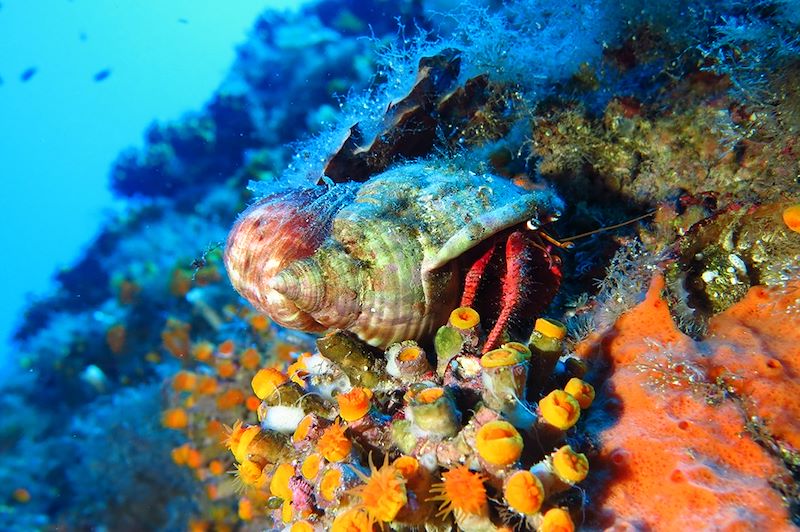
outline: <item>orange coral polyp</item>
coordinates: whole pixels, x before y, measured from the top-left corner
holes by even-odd
[[[589,470],[589,465],[588,460],[584,454],[575,452],[568,444],[560,448],[552,457],[553,468],[557,476],[566,482],[572,484],[580,482],[586,478]]]
[[[539,511],[545,496],[543,486],[539,478],[528,470],[522,470],[516,472],[509,477],[504,488],[504,495],[507,503],[514,510],[520,513],[528,515],[534,514]]]
[[[508,421],[496,420],[482,425],[476,435],[476,445],[479,455],[488,463],[499,466],[505,466],[517,462],[523,450],[523,440],[518,431]]]
[[[289,486],[290,479],[295,475],[295,469],[293,465],[289,463],[282,463],[276,467],[269,484],[270,491],[273,495],[282,499],[285,501],[291,501],[292,497],[292,492]]]
[[[239,477],[244,484],[259,489],[266,485],[267,477],[261,465],[254,461],[246,459],[237,465],[237,472]]]
[[[545,336],[561,340],[566,336],[567,329],[564,324],[557,320],[546,318],[538,318],[535,323],[534,330]]]
[[[433,485],[430,491],[436,495],[428,500],[441,502],[437,516],[443,516],[455,510],[474,515],[485,515],[489,512],[485,488],[483,484],[484,479],[483,475],[470,471],[467,466],[461,466],[442,473],[442,482]]]
[[[527,359],[530,355],[528,351],[528,357],[523,356],[523,354],[516,350],[512,350],[501,347],[490,351],[483,355],[480,360],[480,363],[483,368],[495,368],[509,366],[519,363]]]
[[[576,399],[582,409],[587,409],[593,401],[595,397],[595,390],[590,384],[576,377],[572,377],[568,382],[564,388],[565,391]]]
[[[349,456],[353,444],[345,434],[345,427],[341,425],[337,422],[327,428],[320,437],[317,443],[317,450],[322,454],[324,458],[330,462],[338,462],[342,461]]]
[[[415,360],[420,357],[422,353],[422,349],[417,346],[407,346],[402,349],[398,355],[398,360],[403,362],[407,362]]]
[[[180,408],[173,408],[165,411],[162,416],[162,423],[164,427],[177,430],[183,429],[188,426],[188,415],[184,409]]]
[[[561,508],[552,508],[544,514],[542,522],[539,528],[540,532],[574,532],[575,528],[574,523],[568,511]]]
[[[216,370],[217,374],[220,378],[227,379],[233,378],[236,374],[238,369],[235,363],[229,360],[219,360],[216,365]]]
[[[364,508],[356,507],[339,514],[334,520],[331,527],[332,532],[371,532],[373,529],[373,521]]]
[[[404,455],[399,457],[393,462],[393,466],[403,475],[406,480],[409,480],[417,476],[420,470],[421,465],[415,457]]]
[[[304,416],[296,428],[292,436],[293,443],[297,443],[305,439],[309,432],[313,422],[315,416],[308,414]]]
[[[255,348],[248,348],[241,354],[240,359],[240,363],[245,369],[252,370],[256,369],[260,365],[261,361],[261,356]]]
[[[285,383],[289,379],[286,375],[274,368],[265,368],[258,371],[251,381],[252,388],[255,394],[259,399],[263,400],[275,393],[279,386]]]
[[[479,313],[470,307],[459,307],[452,311],[450,315],[450,324],[458,329],[467,330],[477,326],[480,322]]]
[[[338,394],[336,398],[339,405],[339,414],[342,419],[349,422],[355,421],[365,416],[369,411],[371,404],[372,393],[369,389],[361,387],[355,387],[348,392]]]
[[[782,217],[785,224],[792,231],[800,233],[800,203],[789,206],[782,212]]]
[[[303,462],[301,468],[301,472],[304,477],[309,480],[314,480],[319,472],[322,461],[322,456],[318,453],[311,453]]]
[[[180,392],[194,390],[197,384],[197,375],[187,371],[180,371],[172,378],[172,386],[175,391]]]
[[[294,523],[291,528],[289,532],[314,532],[314,526],[309,522],[304,520],[300,521]]]
[[[385,522],[393,521],[399,512],[408,501],[406,489],[406,480],[402,473],[392,465],[384,464],[380,469],[376,469],[372,465],[372,471],[370,476],[364,484],[352,490],[353,495],[361,499],[361,504],[373,520]]]
[[[245,399],[244,393],[237,388],[233,388],[227,390],[216,399],[217,408],[220,410],[225,410],[233,408],[244,403]]]
[[[324,473],[320,482],[320,493],[323,498],[331,502],[335,498],[337,489],[340,487],[342,478],[341,472],[337,469],[329,469]]]
[[[253,425],[240,429],[240,433],[237,440],[235,442],[235,447],[230,447],[231,450],[237,462],[242,462],[249,454],[248,449],[255,438],[259,436],[261,428],[257,425]]]
[[[574,426],[580,416],[580,405],[576,399],[566,392],[562,390],[554,390],[539,401],[539,409],[542,416],[547,423],[561,430],[566,430]]]
[[[414,400],[419,403],[426,404],[430,404],[435,402],[439,399],[444,395],[444,389],[440,387],[431,387],[423,390],[419,392],[414,396]]]

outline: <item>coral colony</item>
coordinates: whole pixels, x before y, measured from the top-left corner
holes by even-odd
[[[393,530],[787,530],[800,524],[800,127],[800,6],[791,0],[651,3],[593,1],[564,4],[536,1],[474,3],[447,15],[448,2],[317,2],[293,14],[264,13],[226,81],[202,112],[149,129],[145,148],[122,153],[112,172],[112,188],[131,203],[126,213],[108,222],[83,258],[57,275],[59,290],[31,304],[15,336],[20,374],[3,392],[0,522],[3,529],[215,530],[358,531]]]

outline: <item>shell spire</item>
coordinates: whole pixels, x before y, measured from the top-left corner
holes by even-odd
[[[322,270],[316,261],[308,259],[302,259],[292,263],[269,280],[268,286],[288,299],[305,312],[312,313],[322,308],[324,304],[326,287]]]

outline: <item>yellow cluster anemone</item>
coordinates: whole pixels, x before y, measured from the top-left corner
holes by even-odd
[[[568,511],[561,508],[551,508],[544,514],[542,522],[539,528],[540,532],[574,532],[575,528],[574,523]]]
[[[592,403],[595,397],[595,390],[590,384],[577,377],[573,377],[568,382],[564,388],[564,391],[573,396],[577,401],[582,409],[587,409]]]
[[[479,455],[488,463],[499,466],[506,466],[515,462],[519,459],[523,449],[523,441],[521,435],[509,422],[501,420],[493,420],[481,426],[476,435],[476,445]]]
[[[517,352],[510,351],[500,348],[489,351],[480,358],[480,363],[483,368],[493,368],[509,366],[519,363],[523,360]]]
[[[336,397],[339,407],[339,414],[341,418],[348,422],[352,422],[362,418],[368,413],[371,405],[372,391],[366,388],[360,387],[355,387],[348,392],[338,394]]]
[[[572,484],[580,482],[586,478],[589,468],[588,460],[584,454],[576,452],[568,445],[562,447],[552,455],[553,469],[557,476],[567,483]]]
[[[464,306],[465,307],[459,307],[452,311],[450,315],[450,324],[454,327],[463,330],[467,330],[477,326],[480,322],[479,314],[473,308]]]
[[[330,468],[324,472],[320,481],[320,493],[323,498],[329,501],[335,500],[337,490],[342,485],[342,474],[340,470],[335,468]]]
[[[337,422],[327,428],[320,437],[317,443],[317,450],[322,454],[324,458],[330,462],[338,462],[342,461],[349,455],[352,448],[352,443],[345,433],[345,427]]]
[[[277,466],[274,471],[269,486],[270,491],[273,495],[290,502],[292,498],[292,492],[289,486],[290,479],[295,475],[295,467],[289,463],[282,463]]]
[[[162,425],[167,428],[179,430],[188,427],[188,414],[183,408],[173,408],[165,411],[162,416]]]
[[[310,453],[303,461],[301,467],[301,472],[304,477],[310,481],[316,478],[323,462],[323,458],[321,454],[317,453]]]
[[[307,437],[312,426],[315,418],[312,414],[308,414],[304,416],[297,426],[292,436],[292,442],[297,443],[303,440]]]
[[[373,521],[365,509],[360,507],[356,507],[339,514],[334,520],[331,527],[332,532],[371,532],[373,529]]]
[[[563,340],[566,335],[567,329],[564,324],[557,320],[546,318],[538,318],[535,323],[534,328],[535,331],[545,336],[559,340]]]
[[[561,430],[567,430],[576,424],[579,418],[581,410],[580,405],[573,396],[562,390],[555,390],[540,400],[538,404],[541,415],[547,423]]]
[[[473,515],[485,515],[489,512],[485,488],[483,483],[485,478],[482,474],[470,471],[467,466],[461,466],[442,473],[442,482],[434,484],[429,491],[436,495],[428,500],[432,501],[441,502],[437,516],[442,516],[454,511],[458,511]]]
[[[241,463],[237,464],[237,474],[242,483],[253,488],[260,489],[266,485],[267,481],[267,475],[263,464],[253,460],[248,459],[244,459]]]
[[[504,493],[505,499],[510,508],[520,513],[527,515],[532,515],[538,512],[544,500],[545,496],[543,485],[539,478],[528,470],[520,470],[509,476],[504,487]]]
[[[800,203],[789,206],[785,209],[782,214],[782,218],[786,226],[792,231],[800,233]]]
[[[263,400],[269,397],[277,391],[278,387],[287,381],[288,377],[280,371],[274,368],[263,368],[257,372],[250,382],[254,393],[259,399]]]

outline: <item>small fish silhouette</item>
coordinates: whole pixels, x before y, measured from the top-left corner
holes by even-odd
[[[95,82],[99,82],[104,80],[109,77],[111,73],[111,69],[104,69],[99,71],[95,74],[93,78]]]
[[[28,81],[36,74],[37,70],[35,67],[31,67],[22,72],[20,76],[20,80],[23,82],[27,82]]]

